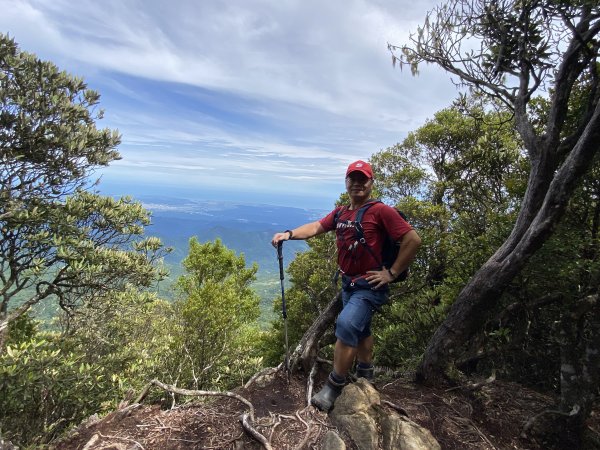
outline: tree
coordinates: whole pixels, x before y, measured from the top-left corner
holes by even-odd
[[[508,235],[515,205],[520,200],[527,173],[519,145],[511,126],[511,118],[506,112],[486,111],[474,103],[474,99],[462,98],[452,106],[439,111],[421,127],[408,135],[403,142],[374,154],[371,160],[382,195],[407,214],[411,223],[422,237],[424,243],[411,267],[412,277],[398,289],[392,289],[390,310],[381,317],[384,327],[377,326],[388,345],[378,346],[386,356],[386,365],[403,365],[421,355],[427,342],[439,324],[447,308],[454,300],[460,289]]]
[[[117,131],[96,129],[96,121],[102,118],[102,111],[98,109],[99,94],[87,88],[83,80],[60,71],[53,63],[39,60],[35,55],[20,51],[14,41],[0,34],[0,282],[0,349],[7,325],[38,303],[56,297],[63,308],[68,309],[109,291],[123,288],[128,284],[145,288],[162,276],[153,264],[161,255],[162,244],[155,238],[141,239],[145,225],[149,223],[149,215],[140,204],[129,198],[116,200],[90,192],[92,185],[90,178],[94,170],[120,157],[116,149],[120,139]]]
[[[188,256],[182,261],[186,274],[177,279],[176,288],[179,297],[174,306],[177,321],[172,350],[181,355],[177,363],[178,367],[173,369],[172,377],[177,383],[196,389],[202,389],[224,384],[228,387],[241,379],[260,366],[259,357],[252,352],[258,332],[255,322],[259,315],[259,298],[250,285],[258,269],[256,264],[246,269],[244,255],[236,256],[234,252],[223,245],[219,239],[213,242],[200,243],[192,237]]]
[[[421,62],[435,63],[458,78],[459,83],[503,103],[513,114],[516,129],[522,139],[530,164],[527,188],[511,234],[459,293],[446,319],[430,341],[419,369],[421,380],[436,382],[450,372],[464,345],[483,323],[509,283],[550,236],[563,214],[580,178],[585,174],[599,149],[600,123],[598,56],[599,52],[600,8],[595,1],[513,0],[454,0],[429,14],[424,25],[405,47],[391,46],[394,62],[410,65],[414,73]],[[569,124],[569,110],[578,94],[577,84],[583,84],[589,94],[574,123]],[[549,92],[548,109],[542,116],[534,115],[534,94],[543,90]],[[572,410],[580,426],[583,422],[590,399],[580,396],[575,409],[561,409],[567,416]],[[599,373],[598,360],[594,358],[581,364],[593,373]],[[587,292],[580,295],[581,304],[593,304],[594,292]]]
[[[426,281],[429,286],[437,285],[444,281],[449,249],[457,244],[449,239],[455,239],[457,228],[468,229],[471,239],[483,235],[497,220],[499,215],[506,215],[522,197],[515,195],[515,188],[520,187],[524,173],[519,144],[512,131],[510,115],[505,112],[491,112],[473,104],[477,99],[461,98],[456,104],[435,113],[433,118],[408,136],[402,143],[375,154],[371,161],[375,168],[377,182],[384,196],[408,212],[418,229],[426,233],[425,246],[419,253],[428,255]]]
[[[172,303],[158,298],[155,292],[145,292],[132,288],[124,291],[112,292],[78,308],[73,314],[69,314],[64,322],[67,326],[53,337],[60,347],[63,354],[76,354],[81,362],[102,367],[111,375],[115,385],[112,388],[112,399],[123,399],[129,389],[139,391],[151,379],[167,379],[177,365],[173,359],[181,356],[171,354],[170,349],[175,338],[173,324],[177,321]]]

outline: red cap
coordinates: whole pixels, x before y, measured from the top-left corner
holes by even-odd
[[[359,171],[368,177],[369,178],[373,178],[373,174],[371,166],[367,163],[361,160],[359,160],[354,162],[349,165],[346,174],[347,177],[351,172]]]

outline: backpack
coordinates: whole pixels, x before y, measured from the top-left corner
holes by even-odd
[[[393,240],[387,233],[382,248],[382,254],[379,256],[375,255],[374,252],[364,239],[364,232],[361,222],[365,212],[373,205],[382,201],[375,200],[367,203],[358,210],[355,219],[352,223],[356,232],[355,237],[357,242],[361,243],[378,263],[380,267],[390,268],[394,262],[398,254],[400,247],[398,243]],[[399,274],[391,283],[403,281],[408,277],[409,268]],[[337,235],[337,226],[338,220],[343,208],[339,208],[334,215],[334,225]],[[395,208],[399,215],[406,221],[408,220],[403,212]]]

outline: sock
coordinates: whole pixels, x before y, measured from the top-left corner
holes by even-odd
[[[346,377],[338,375],[335,371],[331,371],[330,375],[329,375],[332,381],[337,384],[340,385],[345,383],[346,381]]]
[[[364,369],[370,369],[374,367],[372,363],[370,363],[358,362],[357,367],[357,368]]]

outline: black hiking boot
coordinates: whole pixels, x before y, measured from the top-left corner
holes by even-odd
[[[372,367],[367,368],[357,367],[356,369],[355,376],[357,379],[360,378],[364,378],[371,383],[373,382],[374,374],[374,367],[370,366]]]
[[[345,383],[336,383],[330,375],[328,379],[320,391],[311,398],[311,404],[317,408],[322,411],[327,412],[332,408],[336,399],[340,395]]]

